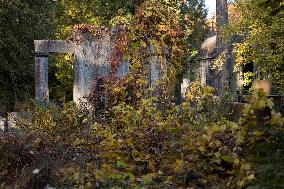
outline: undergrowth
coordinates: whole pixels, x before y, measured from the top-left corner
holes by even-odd
[[[256,93],[252,102],[245,107],[243,117],[238,121],[229,120],[225,115],[230,115],[220,100],[214,96],[212,88],[208,87],[203,87],[197,83],[192,83],[186,100],[179,106],[169,105],[166,110],[160,111],[156,98],[142,98],[136,101],[134,105],[127,101],[114,102],[117,104],[105,111],[104,121],[97,122],[96,115],[85,109],[76,107],[72,102],[59,106],[51,105],[47,108],[35,106],[30,110],[34,120],[18,134],[0,134],[0,151],[2,156],[0,166],[0,188],[43,188],[48,185],[60,188],[247,188],[265,188],[283,188],[283,169],[280,164],[283,160],[283,117],[273,110],[273,102],[260,92]],[[266,108],[270,109],[266,117],[259,117],[260,111]]]

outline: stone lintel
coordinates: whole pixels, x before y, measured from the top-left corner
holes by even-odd
[[[47,55],[50,53],[73,53],[74,51],[74,44],[72,41],[62,40],[34,40],[35,48],[35,54],[40,56]]]

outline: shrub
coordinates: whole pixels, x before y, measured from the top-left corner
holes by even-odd
[[[141,98],[133,104],[123,98],[106,110],[108,119],[102,122],[97,122],[95,116],[84,109],[79,109],[72,103],[67,103],[61,107],[53,105],[46,108],[36,106],[30,111],[33,115],[33,121],[23,136],[7,136],[1,134],[0,151],[4,158],[0,165],[2,170],[1,174],[6,181],[1,180],[3,188],[15,187],[24,188],[42,188],[47,185],[63,188],[176,188],[182,187],[205,188],[243,188],[251,184],[261,183],[263,167],[259,166],[252,157],[258,157],[264,153],[270,153],[269,149],[262,149],[263,145],[276,150],[279,155],[277,161],[281,161],[281,137],[283,137],[283,117],[272,110],[270,116],[260,123],[258,117],[254,115],[256,109],[272,106],[271,101],[260,93],[255,93],[255,99],[245,109],[243,118],[238,122],[229,121],[222,114],[222,102],[213,96],[213,90],[208,87],[203,87],[197,83],[192,83],[187,99],[179,106],[168,105],[166,110],[161,110],[157,103],[156,98]],[[8,137],[12,137],[10,142],[8,144]],[[279,174],[274,178],[280,178]],[[260,153],[259,156],[254,155]]]

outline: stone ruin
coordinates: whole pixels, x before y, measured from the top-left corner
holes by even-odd
[[[235,62],[234,57],[232,51],[232,45],[230,42],[228,43],[225,42],[221,35],[221,28],[228,23],[228,13],[227,0],[216,0],[216,33],[208,38],[203,42],[199,51],[199,57],[198,61],[200,66],[199,69],[199,74],[198,78],[200,79],[202,85],[208,85],[214,88],[218,96],[223,96],[227,94],[227,93],[231,93],[233,97],[233,101],[237,101],[239,91],[242,86],[241,78],[238,74],[234,73],[234,66]],[[216,68],[213,61],[221,57],[225,63]]]
[[[199,57],[198,62],[200,66],[198,79],[200,79],[202,85],[208,85],[214,88],[218,96],[224,96],[230,93],[232,99],[230,100],[237,102],[242,102],[241,98],[240,93],[245,94],[244,87],[244,78],[242,72],[246,72],[244,68],[242,68],[238,71],[234,71],[235,62],[235,58],[233,54],[233,47],[232,42],[240,40],[238,36],[234,36],[227,42],[222,38],[221,33],[221,28],[229,22],[228,13],[227,0],[216,0],[216,33],[208,38],[203,42],[199,51]],[[272,93],[277,96],[273,88],[268,80],[255,80],[251,83],[254,89],[263,89],[268,96]],[[224,63],[220,69],[220,70],[214,68],[214,61],[221,57],[222,57]],[[252,64],[251,73],[256,71]]]
[[[73,101],[78,105],[86,102],[85,99],[95,88],[94,84],[96,80],[103,77],[114,76],[113,78],[119,79],[128,74],[129,70],[129,63],[121,58],[115,69],[112,68],[112,63],[115,51],[115,43],[121,29],[96,28],[92,25],[87,27],[95,28],[95,32],[85,27],[81,28],[78,27],[74,29],[72,36],[69,40],[34,40],[35,48],[35,98],[36,102],[45,106],[49,103],[48,69],[49,63],[49,55],[53,53],[72,53],[74,58],[73,63],[74,80],[73,87]],[[150,46],[146,49],[147,56],[145,63],[149,82],[149,86],[154,87],[158,92],[158,81],[161,77],[163,71],[167,61],[167,53],[165,50],[164,54],[156,54],[154,47]],[[24,112],[10,112],[6,118],[0,116],[0,131],[16,131],[19,126],[23,126],[29,122],[31,122],[31,116]],[[158,93],[153,93],[154,95]]]
[[[101,77],[110,76],[115,76],[118,78],[125,76],[128,72],[128,62],[121,59],[115,70],[112,67],[113,55],[115,52],[115,41],[120,29],[96,28],[95,34],[87,28],[76,28],[71,39],[69,40],[34,40],[35,48],[35,97],[36,101],[43,104],[47,104],[49,101],[48,74],[48,56],[52,53],[73,53],[74,57],[73,64],[74,75],[73,94],[73,101],[78,104],[86,97],[90,94],[94,86],[93,85],[94,81]],[[146,53],[149,54],[147,62],[149,66],[149,80],[150,86],[155,86],[161,75],[162,64],[166,61],[166,55],[164,56],[164,60],[154,53],[154,47],[149,46]]]
[[[199,77],[202,85],[209,85],[215,89],[218,96],[223,96],[224,94],[229,92],[237,98],[237,92],[242,86],[242,78],[237,74],[239,73],[234,73],[233,68],[235,62],[234,58],[232,54],[232,47],[228,45],[225,50],[222,49],[223,47],[218,46],[218,36],[216,35],[211,37],[210,37],[203,42],[200,49],[200,57],[199,61],[200,65],[199,70]],[[223,58],[224,64],[219,68],[214,66],[214,61],[219,58]],[[228,54],[221,54],[226,53]]]

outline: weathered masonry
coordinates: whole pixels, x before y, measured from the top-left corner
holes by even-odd
[[[232,47],[231,43],[226,43],[222,37],[220,31],[222,26],[228,23],[228,13],[227,0],[216,0],[216,35],[212,36],[205,40],[200,49],[200,66],[199,75],[202,85],[207,85],[211,86],[215,89],[218,96],[223,96],[228,92],[232,93],[234,98],[237,98],[238,92],[241,87],[241,83],[240,79],[237,74],[233,72],[233,69],[235,62],[232,51]],[[224,65],[219,65],[219,67],[214,68],[213,62],[219,57],[224,60]]]
[[[115,70],[111,68],[115,52],[115,42],[118,32],[117,30],[113,29],[98,28],[94,36],[94,32],[80,29],[73,32],[73,36],[71,40],[35,40],[35,79],[36,101],[43,104],[47,104],[49,101],[48,74],[48,57],[50,53],[73,53],[74,57],[73,64],[74,75],[73,94],[73,99],[78,105],[83,99],[83,97],[87,97],[91,92],[94,86],[93,85],[94,81],[102,77],[113,75],[118,78],[128,74],[128,62],[121,59]],[[154,51],[150,46],[147,52],[149,55],[149,59],[144,61],[148,62],[150,67],[149,72],[149,76],[150,86],[156,86],[156,82],[161,76],[162,69],[165,65],[166,59],[161,62],[160,58],[155,55]]]
[[[35,75],[36,101],[45,104],[49,102],[48,73],[48,57],[50,53],[74,53],[74,59],[73,64],[74,74],[73,97],[74,102],[79,103],[82,97],[88,96],[91,91],[93,82],[95,79],[113,74],[117,74],[117,76],[124,76],[127,72],[128,66],[123,62],[117,67],[117,73],[112,73],[111,66],[113,47],[113,40],[112,38],[114,31],[102,29],[100,37],[94,35],[90,32],[73,32],[73,40],[35,40]]]
[[[48,57],[50,53],[74,53],[74,43],[72,42],[60,40],[36,40],[34,41],[35,45],[35,82],[36,101],[43,103],[45,103],[49,102],[49,97],[48,78]]]

